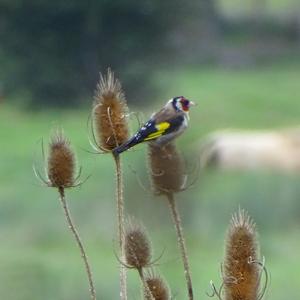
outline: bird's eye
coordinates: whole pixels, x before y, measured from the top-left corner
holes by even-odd
[[[189,104],[189,100],[183,98],[182,100],[181,98],[181,102],[183,106],[188,106]]]

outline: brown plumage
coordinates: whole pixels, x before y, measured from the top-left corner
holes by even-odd
[[[115,79],[113,72],[109,69],[108,69],[106,77],[100,74],[100,80],[98,84],[94,98],[93,120],[95,125],[97,141],[101,150],[110,151],[128,140],[127,109],[125,97],[120,83],[118,79]]]
[[[157,124],[164,122],[169,119],[171,119],[179,116],[183,116],[186,114],[182,111],[176,111],[173,106],[172,103],[168,102],[164,107],[150,117],[153,119],[155,119]]]
[[[224,265],[225,300],[257,300],[258,295],[260,267],[257,263],[258,259],[258,245],[256,239],[256,231],[254,222],[250,218],[245,211],[239,209],[239,212],[233,216],[228,232],[227,238],[226,255]]]
[[[49,185],[59,188],[66,188],[70,187],[74,185],[75,163],[75,157],[73,152],[70,146],[70,142],[66,139],[61,131],[57,131],[52,137],[51,141],[49,145],[48,165],[47,172],[48,173]]]
[[[149,166],[150,176],[151,176],[153,188],[157,194],[166,194],[175,193],[183,190],[185,185],[186,177],[183,160],[176,148],[175,143],[170,143],[166,145],[161,147],[153,144],[149,144],[148,148]]]
[[[146,290],[144,290],[144,299],[147,300],[169,300],[170,298],[169,288],[161,277],[156,275],[148,275],[145,280],[147,285],[149,289],[149,290]],[[150,289],[150,291],[152,295],[152,298],[150,294],[149,296],[149,291]]]
[[[143,226],[131,220],[128,224],[125,230],[125,245],[124,243],[126,264],[130,266],[139,270],[149,265],[151,260],[151,246],[150,241],[147,236],[146,232]]]

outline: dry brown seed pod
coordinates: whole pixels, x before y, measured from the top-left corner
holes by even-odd
[[[47,170],[49,182],[49,186],[60,188],[66,188],[74,186],[75,182],[75,157],[74,153],[71,149],[69,139],[65,138],[62,131],[58,131],[52,135],[51,141],[49,144],[48,167]]]
[[[144,227],[136,222],[132,220],[130,220],[127,225],[125,231],[125,242],[124,246],[126,263],[128,266],[140,270],[145,267],[149,266],[151,263],[151,244]]]
[[[115,148],[128,140],[128,130],[127,119],[128,111],[124,94],[120,83],[118,79],[115,78],[113,73],[109,68],[106,75],[100,74],[100,79],[95,94],[92,115],[93,120],[92,125],[93,141],[96,145],[97,151],[110,152]],[[120,157],[115,156],[117,184],[117,194],[118,234],[119,243],[121,250],[121,257],[124,258],[124,210],[123,187]],[[127,299],[126,276],[126,268],[121,264],[120,273],[121,299],[123,300]]]
[[[150,275],[145,278],[146,284],[147,284],[149,289],[144,289],[144,299],[147,300],[169,300],[170,298],[169,288],[168,287],[164,280],[159,276],[155,275],[151,274],[153,275]],[[150,294],[149,296],[149,291],[151,292],[152,296],[152,298]]]
[[[185,168],[183,160],[181,156],[177,150],[175,144],[171,143],[161,147],[154,144],[149,143],[148,151],[150,175],[152,180],[152,184],[154,191],[158,194],[165,194],[176,193],[182,191],[185,187],[186,179]]]
[[[129,132],[128,130],[127,115],[128,110],[124,94],[120,83],[118,79],[115,79],[114,74],[109,68],[106,75],[100,74],[100,80],[97,86],[94,98],[93,118],[94,126],[95,126],[97,143],[100,149],[104,151],[110,151],[127,141]]]
[[[225,300],[257,300],[259,295],[260,265],[254,262],[258,262],[258,244],[256,238],[256,231],[254,222],[252,220],[244,210],[239,210],[239,212],[233,216],[227,235],[226,253],[223,273],[224,278]]]

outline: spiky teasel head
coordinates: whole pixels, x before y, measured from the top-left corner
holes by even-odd
[[[134,268],[138,270],[147,267],[151,264],[151,258],[152,254],[150,241],[147,235],[144,227],[136,221],[130,218],[127,223],[125,230],[125,241],[124,245],[126,265],[130,268]]]
[[[99,149],[105,152],[108,152],[127,141],[129,132],[128,130],[127,117],[127,106],[124,94],[120,83],[118,79],[115,79],[114,74],[109,68],[106,75],[100,74],[100,80],[97,86],[94,98],[93,119],[96,132],[96,142]]]
[[[232,218],[230,226],[227,235],[227,240],[226,251],[223,274],[224,278],[225,300],[257,300],[259,296],[259,285],[261,268],[258,262],[258,244],[256,238],[256,231],[255,224],[246,212],[240,209]]]
[[[168,285],[166,283],[160,276],[153,273],[149,273],[145,278],[145,281],[148,287],[148,289],[144,289],[143,293],[144,295],[144,299],[147,300],[169,300],[170,298],[170,294]],[[151,295],[149,295],[149,292],[151,292]]]
[[[174,143],[169,143],[166,145],[161,147],[154,144],[149,143],[148,152],[150,177],[151,175],[153,190],[158,194],[170,194],[179,192],[185,189],[186,180],[185,167],[183,160],[181,156],[177,150]]]
[[[57,130],[52,136],[49,146],[48,162],[47,167],[48,185],[52,187],[62,188],[66,188],[74,186],[76,181],[75,174],[75,166],[76,166],[74,153],[71,148],[69,140],[65,137],[62,130]]]

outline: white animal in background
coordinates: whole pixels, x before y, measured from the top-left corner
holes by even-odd
[[[289,172],[295,172],[300,171],[300,129],[292,129],[294,130],[271,131],[232,131],[228,130],[212,133],[201,144],[201,158],[202,166],[213,165],[220,168],[225,169],[252,170],[257,169],[268,169]]]

